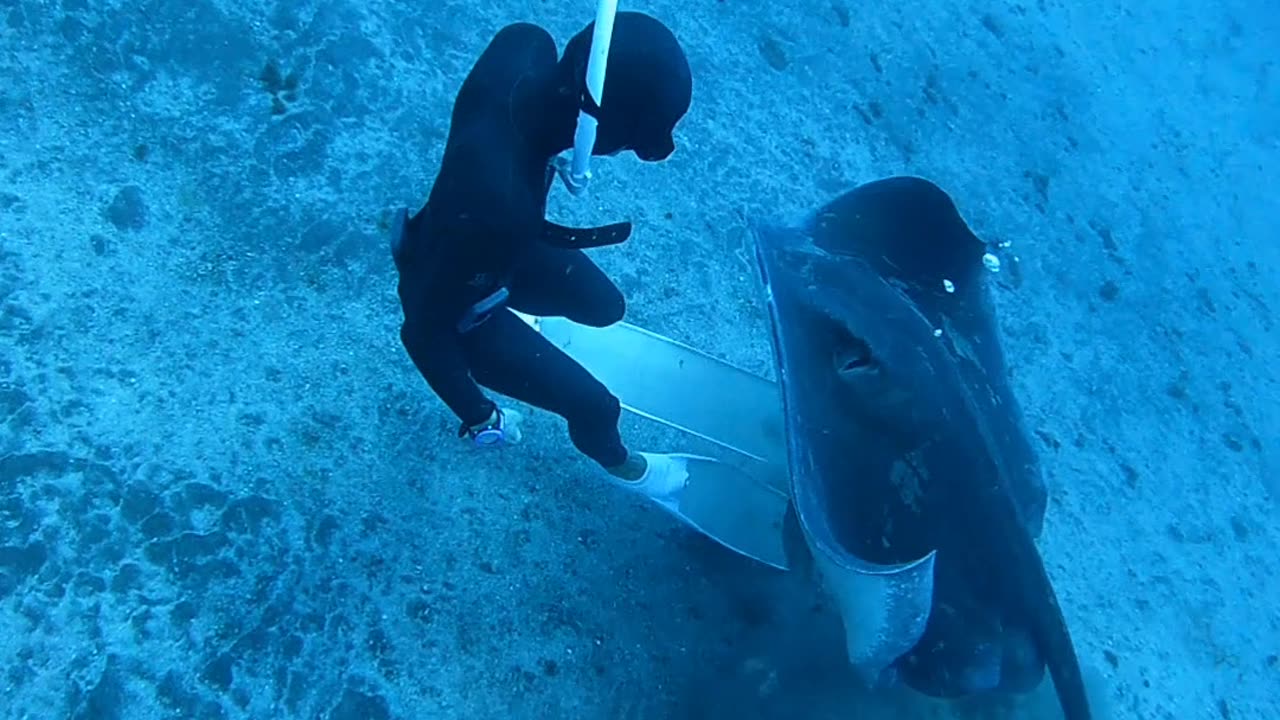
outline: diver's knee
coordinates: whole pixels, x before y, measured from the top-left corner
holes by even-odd
[[[589,307],[583,309],[578,318],[574,318],[575,322],[593,327],[604,328],[620,322],[624,318],[626,308],[625,299],[620,291],[615,287],[611,287],[609,293],[604,293]]]
[[[575,422],[584,427],[601,427],[602,423],[609,427],[615,426],[621,415],[621,405],[620,400],[600,384],[594,392],[586,393],[580,406],[570,419],[571,424]]]
[[[422,335],[420,328],[410,324],[407,320],[401,324],[399,336],[402,344],[406,351],[412,352],[412,349],[419,345],[420,339]]]

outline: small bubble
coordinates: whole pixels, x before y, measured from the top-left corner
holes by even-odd
[[[948,279],[944,279],[943,284],[944,290],[948,293],[955,293],[955,287],[953,283]]]

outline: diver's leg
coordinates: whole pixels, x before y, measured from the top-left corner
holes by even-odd
[[[522,258],[511,284],[509,303],[512,308],[532,315],[564,317],[576,323],[597,327],[606,327],[620,321],[625,313],[625,300],[616,285],[580,250],[570,250],[538,245]],[[640,492],[656,496],[665,496],[683,486],[687,477],[682,465],[668,455],[628,452],[613,464],[601,463],[609,473]],[[614,404],[618,402],[594,377],[566,356],[565,361],[609,397]],[[617,413],[607,427],[583,428],[582,433],[608,434],[609,438],[617,438]],[[553,390],[570,396],[577,392],[572,385],[565,385],[563,390]],[[586,403],[594,403],[588,392]],[[589,384],[579,379],[584,389]],[[564,402],[577,402],[570,397]],[[571,421],[571,437],[575,431]]]
[[[620,290],[583,251],[536,245],[521,261],[511,283],[508,305],[527,314],[544,317],[553,316],[563,317],[577,323],[594,327],[607,327],[621,320],[625,312],[625,301]],[[648,467],[648,459],[639,453],[627,453],[622,461],[605,467],[608,472],[625,481],[635,481],[643,478]],[[566,357],[564,361],[571,363],[597,385],[598,381],[574,361]],[[611,424],[616,431],[616,418]]]
[[[621,320],[625,311],[625,300],[616,285],[581,251],[542,246],[536,246],[523,257],[511,282],[509,304],[512,308],[531,315],[564,317],[574,322],[594,327],[606,327]]]
[[[497,392],[559,415],[567,421],[571,440],[577,449],[608,470],[623,466],[629,455],[621,440],[618,425],[621,409],[618,399],[583,367],[510,311],[501,308],[480,325],[462,336],[462,342],[473,376],[478,383]]]

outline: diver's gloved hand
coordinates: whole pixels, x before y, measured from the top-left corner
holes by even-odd
[[[560,178],[569,192],[575,196],[581,196],[586,190],[591,177],[589,168],[583,177],[578,177],[573,173],[571,156],[559,155],[552,158],[549,168]]]
[[[469,426],[464,423],[459,430],[459,438],[468,437],[475,446],[484,447],[518,444],[523,437],[519,426],[523,416],[516,410],[503,410],[495,405],[493,412],[487,420],[481,424]]]

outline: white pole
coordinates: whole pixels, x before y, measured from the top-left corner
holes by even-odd
[[[586,73],[587,90],[597,107],[603,107],[603,91],[607,62],[617,10],[618,0],[599,0]],[[580,109],[575,135],[571,170],[565,181],[569,190],[576,195],[582,192],[590,178],[590,159],[597,135],[598,121]]]

